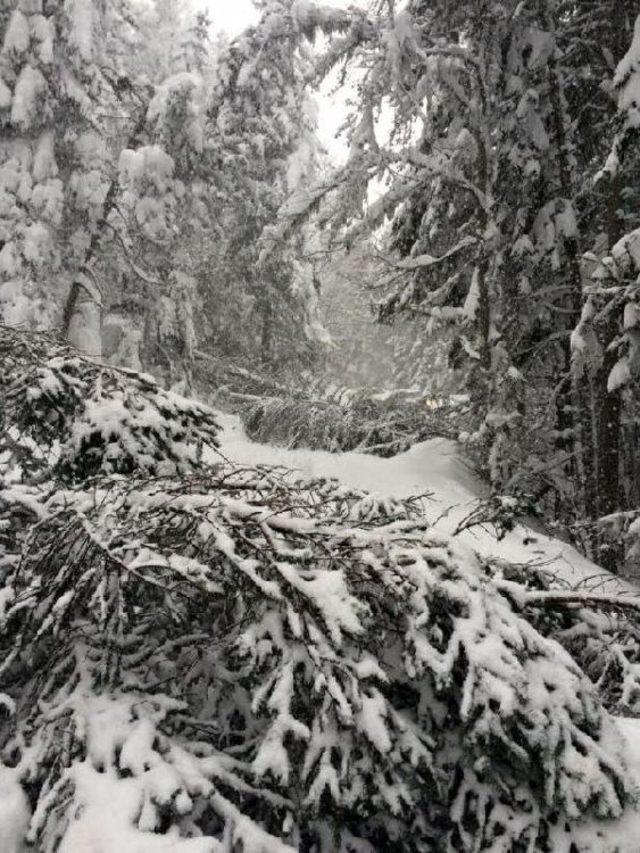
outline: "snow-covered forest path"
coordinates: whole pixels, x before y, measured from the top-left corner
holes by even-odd
[[[425,504],[427,518],[441,534],[452,535],[486,492],[486,487],[468,468],[455,442],[442,438],[436,438],[416,444],[406,452],[389,459],[357,452],[335,453],[304,449],[290,449],[255,443],[246,436],[238,416],[217,411],[216,416],[221,426],[220,451],[232,461],[249,465],[257,464],[280,465],[299,471],[302,476],[310,478],[321,477],[334,478],[346,486],[385,496],[401,498],[427,493],[429,497]],[[482,556],[504,559],[514,563],[535,565],[543,568],[571,588],[586,590],[638,594],[632,588],[605,572],[567,543],[544,534],[533,521],[534,528],[518,525],[499,541],[492,530],[478,526],[463,531],[456,537]]]

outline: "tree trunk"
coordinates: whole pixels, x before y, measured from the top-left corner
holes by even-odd
[[[64,333],[69,344],[90,357],[98,359],[102,357],[102,300],[100,291],[89,270],[83,269],[78,273],[72,284],[64,313]]]
[[[601,516],[619,510],[620,496],[619,468],[620,464],[620,432],[622,403],[620,390],[611,391],[607,389],[608,378],[618,357],[617,353],[611,349],[610,345],[618,335],[618,319],[613,313],[609,318],[603,331],[604,360],[598,375],[600,395],[599,407],[598,454],[598,465],[599,509]],[[608,200],[608,219],[607,224],[608,248],[610,251],[622,236],[622,227],[618,213],[622,201],[620,180],[617,175],[611,182]]]
[[[103,228],[115,205],[120,188],[119,180],[116,176],[110,184],[103,203],[101,216],[97,222],[79,267],[79,271],[73,281],[63,311],[63,335],[70,344],[91,357],[101,357],[102,351],[101,335],[102,313],[102,298],[98,287],[90,268],[101,242]],[[130,148],[137,143],[146,123],[147,105],[145,102],[125,147]]]
[[[488,265],[486,260],[482,259],[477,269],[478,305],[477,317],[480,335],[480,363],[488,377],[492,367],[491,334],[491,310],[489,288],[487,279]]]
[[[610,346],[619,333],[619,323],[616,315],[610,314],[602,330],[603,363],[595,378],[596,383],[595,396],[598,414],[597,423],[597,469],[598,513],[600,517],[621,509],[620,458],[620,441],[622,406],[622,399],[620,390],[609,391],[607,387],[608,378],[617,360],[617,354]],[[617,174],[610,179],[607,200],[606,226],[607,230],[607,247],[609,252],[622,236],[623,230],[619,213],[622,203],[622,180]],[[626,50],[626,20],[624,0],[612,0],[611,13],[614,61],[619,62]],[[602,550],[601,563],[611,571],[618,571],[624,558],[623,548],[617,543]]]
[[[261,358],[263,365],[270,365],[272,358],[272,348],[273,324],[272,307],[268,298],[263,302],[262,311],[261,352]]]
[[[563,241],[567,260],[569,292],[564,305],[564,330],[567,334],[563,339],[563,368],[567,381],[563,384],[566,391],[558,394],[556,405],[557,448],[572,455],[583,454],[579,465],[569,462],[566,467],[566,475],[576,483],[576,494],[580,494],[577,481],[577,469],[582,469],[584,480],[582,491],[584,515],[591,521],[596,508],[596,483],[592,436],[593,432],[592,416],[586,375],[572,377],[572,359],[570,334],[580,321],[583,297],[578,239],[577,235]],[[573,188],[572,171],[565,125],[565,112],[562,100],[562,92],[556,60],[552,56],[549,61],[549,79],[553,129],[558,153],[558,174],[562,198],[565,204],[573,205]],[[545,3],[543,18],[550,33],[556,30]]]
[[[596,388],[595,393],[598,414],[597,425],[597,465],[598,513],[600,517],[614,512],[620,509],[621,496],[620,491],[620,438],[622,407],[622,399],[620,390],[609,390],[607,386],[609,376],[618,358],[618,353],[610,346],[618,335],[619,327],[618,317],[611,312],[602,331],[603,362],[595,377]],[[608,250],[612,248],[622,235],[622,230],[618,212],[621,202],[621,182],[618,175],[610,181],[607,209],[607,226]],[[601,560],[603,566],[611,571],[617,571],[624,557],[622,547],[617,544],[603,549]]]

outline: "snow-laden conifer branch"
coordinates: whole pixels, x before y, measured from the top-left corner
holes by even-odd
[[[238,472],[222,468],[186,481],[96,481],[90,490],[65,490],[45,498],[44,519],[29,538],[7,586],[8,605],[2,619],[4,638],[16,637],[1,678],[9,693],[23,677],[18,660],[28,647],[36,662],[46,647],[48,676],[42,682],[34,673],[26,681],[45,718],[12,742],[26,764],[53,762],[46,779],[53,796],[35,814],[32,831],[42,841],[59,833],[57,812],[67,796],[77,803],[90,796],[81,779],[103,772],[141,801],[138,832],[161,826],[162,814],[181,825],[180,814],[200,813],[206,802],[222,822],[259,849],[256,811],[243,799],[249,787],[274,810],[264,828],[283,843],[292,843],[296,832],[318,832],[334,807],[345,812],[341,831],[353,833],[369,813],[369,787],[389,839],[409,850],[421,850],[430,836],[429,821],[444,821],[455,800],[465,814],[464,800],[483,777],[497,786],[515,774],[526,787],[541,743],[556,753],[528,794],[540,809],[562,808],[573,818],[584,812],[618,814],[625,782],[616,759],[597,746],[598,730],[607,724],[592,688],[568,656],[513,611],[470,554],[456,553],[402,507],[358,509],[364,498],[321,483],[305,486],[264,471]],[[438,706],[446,704],[458,747],[440,742]],[[456,795],[441,775],[451,761],[465,767],[465,783]],[[589,788],[575,787],[584,749],[595,774]],[[165,767],[167,788],[160,792],[144,766]],[[497,749],[500,761],[486,764],[479,778],[472,761]],[[295,799],[301,804],[288,833],[278,829]],[[222,797],[244,816],[241,825],[231,820],[217,798]],[[405,690],[423,697],[413,711],[402,698]],[[397,810],[402,801],[415,815],[408,825]],[[537,837],[538,819],[527,821],[526,834]],[[12,509],[11,492],[2,498],[3,514]],[[402,827],[411,826],[412,842],[404,843]],[[207,728],[207,707],[218,725]],[[60,724],[70,731],[70,740],[61,739]],[[494,821],[482,833],[500,832]],[[530,709],[520,723],[522,701]]]
[[[4,366],[0,387],[4,402],[0,417],[0,466],[3,473],[11,475],[11,469],[17,464],[23,476],[60,477],[71,480],[82,480],[94,474],[109,472],[125,474],[135,470],[150,474],[188,471],[197,461],[203,445],[215,446],[217,428],[210,411],[199,404],[162,389],[151,376],[101,364],[45,336],[27,334],[0,327],[0,357]]]
[[[436,266],[444,263],[466,249],[478,244],[477,238],[467,236],[441,256],[437,257],[427,254],[423,254],[400,260],[394,260],[385,256],[377,255],[378,258],[384,261],[388,265],[400,270],[412,271]]]
[[[605,609],[609,608],[623,610],[629,610],[640,614],[640,600],[630,596],[601,594],[591,592],[556,590],[546,590],[548,591],[532,592],[528,593],[524,599],[524,604],[537,605],[547,605],[551,607],[576,606],[589,607],[595,609]]]
[[[25,336],[12,372],[35,402],[28,424],[33,445],[51,443],[47,425],[54,404],[59,437],[85,435],[85,410],[80,404],[59,408],[57,364],[68,365],[73,383],[101,383],[102,400],[118,411],[130,394],[139,402],[114,432],[122,440],[76,444],[75,465],[29,469],[12,466],[0,483],[0,690],[13,716],[0,724],[0,754],[16,780],[33,793],[29,838],[44,853],[71,853],[80,842],[124,850],[171,837],[180,853],[241,848],[248,853],[301,850],[309,843],[330,851],[393,849],[409,853],[491,846],[508,851],[548,838],[568,848],[579,820],[615,818],[623,812],[631,792],[613,722],[577,662],[536,623],[540,606],[522,578],[505,587],[505,568],[487,569],[472,553],[430,532],[416,501],[390,501],[267,467],[241,468],[221,461],[207,467],[188,454],[189,469],[177,467],[170,425],[182,419],[183,443],[216,436],[211,412],[165,396],[144,377],[126,371],[104,377],[105,368],[76,358],[40,336]],[[154,444],[154,477],[145,476],[148,464],[134,465],[142,438]],[[24,411],[13,404],[4,408],[6,431],[23,426]],[[130,475],[90,476],[108,466]],[[149,431],[149,399],[160,401]]]

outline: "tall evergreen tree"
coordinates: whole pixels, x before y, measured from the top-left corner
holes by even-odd
[[[332,222],[350,229],[374,228],[391,219],[388,265],[394,286],[379,310],[383,320],[405,313],[430,316],[430,328],[449,327],[452,363],[465,367],[476,410],[476,426],[469,438],[478,449],[496,493],[517,491],[572,528],[584,547],[615,568],[619,554],[604,550],[593,525],[599,517],[620,505],[621,395],[607,380],[616,358],[617,321],[612,312],[594,312],[583,254],[592,251],[598,256],[620,236],[620,218],[631,197],[618,178],[597,180],[614,127],[613,101],[608,95],[615,67],[631,37],[633,17],[629,3],[566,4],[547,0],[528,6],[517,3],[422,3],[417,0],[372,16],[353,38],[336,42],[327,55],[360,64],[359,103],[351,120],[349,161],[335,180]],[[581,332],[592,335],[602,358],[581,344]],[[384,187],[372,204],[368,195],[373,180]],[[593,43],[612,44],[612,50],[593,51]]]
[[[113,38],[118,25],[118,3],[106,14],[99,3],[27,2],[16,0],[5,15],[0,56],[1,113],[0,154],[3,169],[2,190],[2,281],[0,299],[4,321],[12,324],[47,325],[59,319],[59,308],[70,287],[99,218],[107,186],[105,171],[110,155],[101,136],[100,119],[95,114],[96,105],[114,101],[102,48],[107,29]],[[85,281],[89,304],[98,297],[91,282]],[[98,349],[96,339],[86,345]]]

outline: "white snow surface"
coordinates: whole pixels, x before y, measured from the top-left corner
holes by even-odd
[[[328,452],[303,449],[290,449],[254,443],[247,437],[237,416],[216,411],[216,418],[221,427],[220,450],[229,460],[243,464],[261,464],[283,466],[299,471],[302,476],[335,478],[345,486],[366,491],[384,497],[404,498],[425,493],[430,495],[425,505],[427,520],[442,534],[451,535],[486,493],[486,488],[468,468],[455,442],[444,438],[435,438],[415,445],[405,453],[386,459],[356,452],[333,454]],[[570,588],[612,593],[639,594],[631,586],[605,572],[567,543],[544,534],[532,523],[532,527],[518,526],[499,542],[491,529],[477,527],[460,533],[458,538],[484,557],[497,557],[514,563],[535,565],[554,575]]]
[[[17,780],[15,771],[0,764],[0,848],[3,853],[22,853],[27,849],[24,845],[24,841],[30,820],[31,814],[26,795]]]

